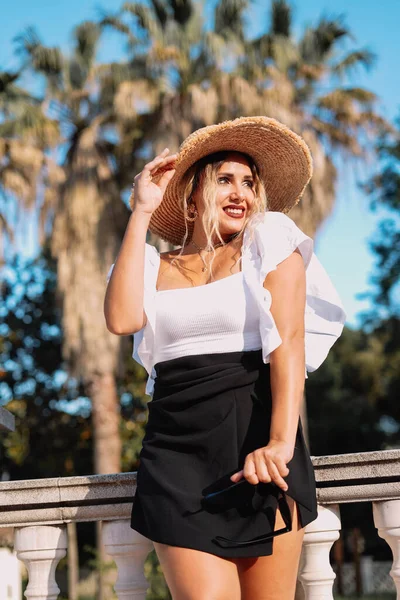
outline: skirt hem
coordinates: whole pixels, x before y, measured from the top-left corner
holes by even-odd
[[[131,528],[145,537],[152,542],[159,543],[175,547],[185,548],[199,551],[218,556],[221,558],[255,558],[263,556],[268,556],[272,555],[273,550],[271,542],[268,543],[269,549],[264,551],[253,549],[247,549],[247,553],[242,549],[238,549],[234,553],[232,548],[226,549],[215,547],[215,550],[210,549],[209,546],[198,544],[191,544],[187,542],[182,542],[167,540],[158,536],[154,536],[151,538],[146,535],[140,527],[134,526],[131,524]]]

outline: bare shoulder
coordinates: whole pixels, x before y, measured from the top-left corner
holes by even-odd
[[[277,288],[284,289],[284,286],[292,287],[298,285],[299,281],[305,279],[305,274],[304,261],[300,251],[297,247],[292,253],[278,264],[276,268],[268,273],[264,281],[264,287],[272,291],[272,288]]]

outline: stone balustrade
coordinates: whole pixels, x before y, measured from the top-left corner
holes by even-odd
[[[136,489],[136,473],[4,482],[0,483],[0,528],[14,527],[14,544],[18,558],[26,564],[29,575],[29,584],[25,594],[25,598],[39,600],[57,599],[59,591],[55,578],[56,565],[67,552],[66,525],[71,522],[90,521],[103,521],[103,539],[107,553],[114,558],[118,571],[115,592],[120,600],[145,600],[147,584],[143,570],[144,562],[152,546],[150,541],[129,528],[129,520],[132,500]],[[298,577],[302,585],[304,600],[329,600],[333,598],[332,589],[335,575],[329,561],[329,552],[341,529],[339,503],[364,501],[372,502],[374,523],[379,535],[389,544],[393,554],[393,563],[391,574],[396,586],[398,600],[400,600],[400,450],[382,451],[328,456],[312,457],[316,475],[319,517],[306,527]]]

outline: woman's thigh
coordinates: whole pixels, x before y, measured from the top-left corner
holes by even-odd
[[[287,497],[292,516],[292,530],[273,539],[273,552],[270,556],[236,559],[241,587],[241,600],[294,600],[299,562],[304,534],[304,528],[300,527],[296,503],[292,498]],[[275,529],[283,527],[284,523],[278,508],[276,515]]]
[[[173,600],[241,600],[241,591],[237,566],[231,559],[221,558],[215,555],[197,550],[166,545],[154,542],[154,547]]]

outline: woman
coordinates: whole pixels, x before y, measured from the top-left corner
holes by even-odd
[[[134,334],[134,357],[149,373],[146,391],[152,397],[140,461],[130,526],[152,540],[173,600],[293,600],[305,526],[317,517],[315,480],[299,417],[306,374],[319,366],[342,330],[345,316],[339,297],[313,251],[313,242],[284,213],[298,202],[312,174],[311,156],[305,141],[282,124],[266,117],[246,117],[199,129],[185,140],[178,155],[170,155],[167,148],[148,164],[135,179],[131,218],[107,288],[104,313],[109,331],[118,335]],[[146,242],[147,228],[180,248],[160,254]]]

